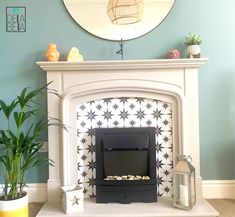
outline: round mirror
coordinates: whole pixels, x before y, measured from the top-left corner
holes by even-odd
[[[68,11],[75,21],[83,28],[87,31],[94,35],[104,39],[113,40],[127,40],[131,39],[136,38],[145,34],[152,30],[161,23],[170,11],[175,1],[176,0],[63,0],[66,7]]]

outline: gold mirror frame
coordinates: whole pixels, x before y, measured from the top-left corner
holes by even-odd
[[[168,14],[172,8],[174,4],[175,0],[63,0],[64,4],[72,18],[84,29],[90,33],[98,37],[109,40],[114,40],[116,41],[133,39],[141,36],[149,32],[158,26],[164,19]]]

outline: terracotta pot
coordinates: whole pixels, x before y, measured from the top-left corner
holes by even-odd
[[[187,47],[187,57],[190,58],[200,58],[200,56],[201,50],[200,45],[191,45]]]
[[[0,200],[0,217],[28,217],[28,194],[26,193],[24,194],[26,195],[21,198],[13,200],[3,201]]]
[[[58,50],[57,49],[57,45],[55,44],[49,44],[48,47],[46,54],[46,57],[48,61],[58,61],[60,57],[60,54]]]

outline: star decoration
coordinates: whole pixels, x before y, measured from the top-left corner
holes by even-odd
[[[108,111],[105,111],[103,115],[105,120],[106,118],[107,120],[112,119],[113,114],[111,113],[113,112],[106,110]]]
[[[95,144],[94,146],[93,143],[91,143],[87,146],[89,147],[85,150],[88,150],[88,154],[89,153],[93,154],[95,152],[96,148]]]
[[[151,126],[152,122],[149,120],[145,123],[149,126]]]
[[[94,187],[95,185],[95,179],[93,177],[88,179],[90,180],[88,181],[89,185],[90,186]]]
[[[86,116],[88,120],[92,120],[96,118],[95,117],[98,115],[94,114],[96,113],[91,110],[89,113],[88,111]]]
[[[165,176],[167,176],[171,173],[167,170],[164,171]]]
[[[79,153],[82,149],[81,150],[80,146],[77,146],[77,153]]]
[[[80,142],[83,144],[84,144],[88,141],[84,138],[82,138]]]
[[[137,118],[142,119],[143,119],[146,114],[144,113],[145,112],[140,109],[141,110],[137,111],[137,115],[136,113]]]
[[[166,109],[170,106],[165,102],[163,105],[163,108]]]
[[[92,170],[96,168],[96,161],[95,163],[92,159],[92,161],[89,161],[87,167],[88,165],[88,168]]]
[[[130,123],[131,126],[134,126],[135,125],[135,121],[133,120],[131,120]]]
[[[115,103],[113,106],[113,109],[116,110],[120,107]]]
[[[89,136],[94,136],[95,134],[95,129],[91,128],[90,127],[86,133],[88,133]]]
[[[100,121],[98,121],[97,124],[98,127],[100,127],[104,124]]]
[[[166,127],[169,123],[169,121],[168,120],[164,120],[163,123]]]
[[[147,103],[146,108],[149,109],[153,106],[149,103]]]
[[[144,102],[144,98],[137,97],[136,100],[136,102],[140,102],[138,103]]]
[[[135,107],[135,106],[132,102],[129,107],[132,111]]]
[[[104,103],[111,103],[112,98],[106,98],[102,101],[104,101]]]
[[[81,159],[84,161],[88,158],[87,157],[86,155],[82,155]]]
[[[163,156],[166,160],[170,157],[168,154],[169,153],[165,153]]]
[[[103,107],[99,104],[96,106],[97,110],[101,110],[102,108]]]
[[[81,127],[85,127],[86,125],[86,124],[83,120],[80,124]]]
[[[120,125],[119,124],[119,122],[117,121],[115,121],[112,123],[116,126]]]
[[[157,126],[156,129],[155,134],[156,132],[157,136],[162,135],[163,130],[162,129],[162,128]]]
[[[79,202],[80,198],[77,198],[75,194],[74,197],[71,201],[72,201],[72,206],[77,205],[79,205]]]
[[[126,97],[121,97],[120,100],[121,104],[122,103],[128,102],[128,98]]]
[[[163,139],[164,142],[168,142],[169,140],[169,139],[166,135]]]
[[[119,115],[121,119],[125,120],[126,118],[127,120],[129,115],[127,111],[123,110],[124,111],[121,111]]]
[[[157,169],[158,168],[162,168],[164,164],[163,165],[162,160],[157,159],[156,164]]]
[[[82,111],[86,109],[86,107],[82,104],[80,107],[80,108]]]
[[[83,171],[81,175],[83,175],[81,176],[85,178],[88,174],[87,172]]]
[[[81,167],[82,167],[80,162],[78,162],[77,164],[77,168],[79,171]]]
[[[162,111],[157,109],[153,111],[153,114],[152,114],[154,118],[158,120],[159,119],[160,119],[163,114],[164,113],[160,112]]]

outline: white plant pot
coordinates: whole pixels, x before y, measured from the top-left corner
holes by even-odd
[[[24,196],[21,198],[13,200],[3,201],[0,200],[0,217],[28,217],[28,195],[26,192],[25,196]]]
[[[63,211],[67,214],[75,212],[82,211],[83,209],[83,189],[76,185],[72,185],[74,186],[67,186],[61,187],[62,191],[62,205]]]
[[[187,47],[187,57],[190,58],[200,58],[201,49],[200,45],[191,45]]]

